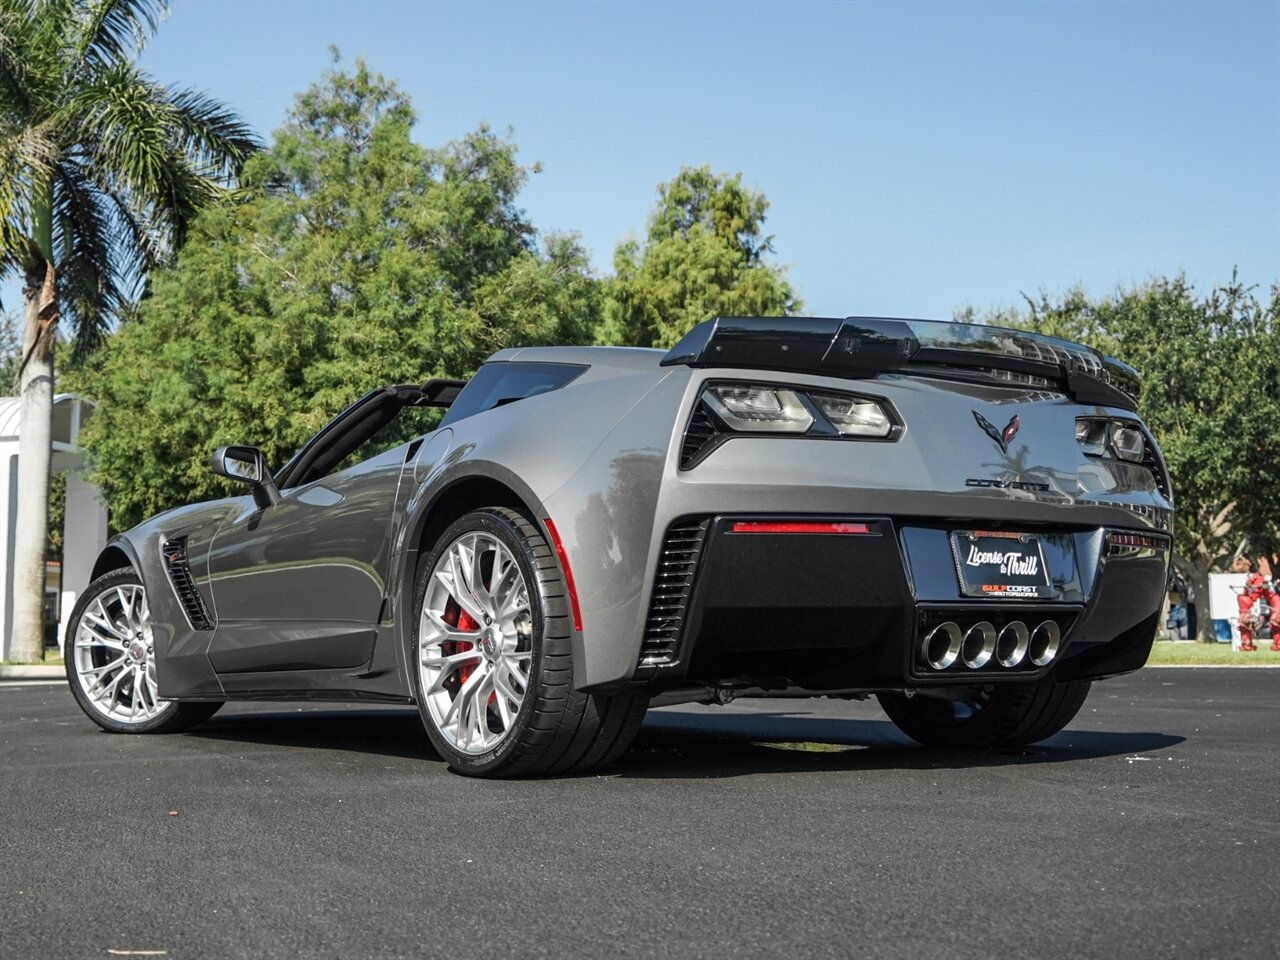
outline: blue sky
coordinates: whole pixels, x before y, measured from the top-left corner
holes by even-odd
[[[608,271],[615,242],[643,231],[658,185],[689,163],[742,174],[772,202],[766,227],[810,313],[946,316],[967,303],[980,309],[1020,303],[1019,291],[1057,293],[1078,282],[1095,294],[1182,270],[1201,288],[1228,280],[1233,267],[1263,287],[1280,278],[1280,3],[569,3],[285,2],[281,0],[179,0],[142,59],[157,80],[201,87],[234,107],[264,134],[278,126],[295,93],[316,80],[328,64],[330,42],[394,78],[415,101],[422,143],[441,143],[487,121],[497,129],[512,127],[523,161],[543,163],[520,200],[540,230],[578,230],[598,269]]]

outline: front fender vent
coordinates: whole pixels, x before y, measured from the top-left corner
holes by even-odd
[[[668,530],[661,549],[638,664],[645,666],[670,663],[675,660],[695,576],[709,525],[709,518],[677,520]]]
[[[211,630],[215,626],[195,582],[187,559],[187,537],[183,536],[162,542],[161,552],[164,564],[171,583],[192,628],[198,630]]]

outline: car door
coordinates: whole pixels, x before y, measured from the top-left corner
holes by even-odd
[[[283,492],[280,501],[262,510],[250,497],[243,497],[217,535],[209,555],[209,576],[218,622],[208,655],[218,674],[254,671],[356,668],[370,659],[385,587],[388,535],[404,461],[405,447],[399,447],[358,466]]]
[[[402,444],[358,464],[311,480],[367,441],[396,416],[394,396],[378,391],[351,407],[313,439],[280,473],[282,484],[279,501],[262,507],[251,496],[241,497],[213,540],[208,559],[208,577],[218,622],[209,649],[210,662],[219,676],[267,672],[356,669],[370,661],[384,596],[390,532],[403,471],[418,442]]]

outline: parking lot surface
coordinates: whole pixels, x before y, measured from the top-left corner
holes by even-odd
[[[111,951],[164,951],[166,957],[993,957],[1275,957],[1280,935],[1280,670],[1151,669],[1097,685],[1075,723],[1045,744],[1007,754],[960,756],[924,750],[897,733],[873,702],[740,700],[727,707],[677,707],[651,712],[636,747],[603,775],[571,779],[483,783],[454,775],[435,757],[413,709],[233,704],[193,732],[164,738],[99,734],[60,685],[0,683],[0,958],[112,957]]]

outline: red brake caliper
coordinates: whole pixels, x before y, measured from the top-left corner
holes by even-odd
[[[442,619],[451,626],[460,631],[471,631],[479,628],[479,624],[451,598],[447,602]],[[449,656],[473,649],[473,644],[468,641],[445,641],[441,643],[442,654]],[[476,666],[472,663],[461,666],[456,675],[457,690],[461,688],[474,672]],[[490,706],[496,702],[496,692],[491,692],[487,702]]]

